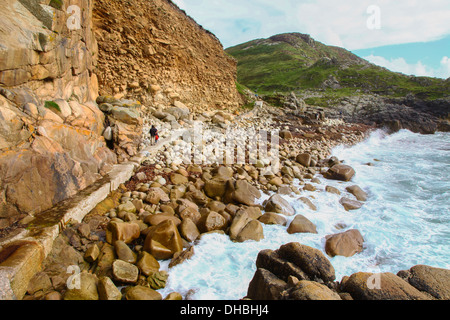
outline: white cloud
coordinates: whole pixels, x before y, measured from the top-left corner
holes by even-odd
[[[450,58],[446,56],[444,56],[441,61],[440,64],[441,62],[442,77],[445,78],[450,78]]]
[[[226,47],[257,38],[268,37],[277,33],[292,32],[308,33],[317,40],[326,44],[342,46],[350,50],[354,50],[396,44],[433,41],[450,34],[450,6],[448,0],[342,0],[338,1],[318,0],[255,0],[175,0],[173,1],[207,29],[216,34]],[[367,11],[372,5],[380,8],[380,29],[369,29],[366,22],[373,16]],[[242,30],[236,25],[236,21],[247,21],[253,28]]]
[[[409,63],[403,58],[386,59],[385,57],[371,55],[363,58],[370,62],[395,72],[399,72],[407,75],[424,76],[440,78],[444,78],[445,79],[450,77],[450,58],[446,56],[442,57],[440,68],[436,69],[429,66],[425,65],[420,61],[416,63]]]

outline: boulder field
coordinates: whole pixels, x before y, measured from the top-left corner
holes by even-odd
[[[280,171],[271,173],[270,161],[258,161],[254,164],[184,164],[179,162],[174,150],[183,145],[184,141],[176,141],[161,148],[157,154],[144,160],[130,181],[123,184],[79,223],[69,223],[57,239],[52,251],[44,261],[42,270],[31,281],[24,299],[109,300],[180,300],[188,298],[175,291],[164,297],[156,290],[164,288],[170,274],[170,269],[195,255],[195,244],[204,234],[219,233],[226,235],[234,242],[259,241],[264,238],[263,224],[275,224],[285,227],[287,233],[316,233],[316,226],[290,205],[285,196],[296,196],[315,211],[314,198],[302,196],[303,191],[319,192],[306,187],[311,182],[321,182],[320,176],[343,181],[351,180],[355,172],[341,160],[328,156],[329,147],[338,141],[306,138],[297,132],[303,129],[291,129],[293,133],[289,140],[283,139],[280,146]],[[249,284],[247,296],[235,299],[274,300],[441,299],[447,295],[445,282],[434,282],[433,274],[438,273],[448,280],[448,271],[425,266],[417,266],[397,274],[372,274],[360,272],[336,282],[334,269],[327,257],[338,256],[350,257],[364,250],[364,235],[353,229],[327,235],[323,250],[308,247],[298,243],[289,243],[274,251],[262,250],[256,260],[257,271]],[[371,199],[362,187],[353,185],[344,189],[326,187],[323,192],[341,194],[341,204],[345,207],[346,199],[363,204]],[[88,283],[80,287],[67,286],[78,278],[66,271],[73,265],[78,266],[82,279]],[[364,137],[349,129],[346,139],[356,142]],[[220,129],[209,114],[204,114],[204,123]],[[234,121],[242,125],[253,125],[257,120],[246,122],[245,117],[236,117]],[[169,261],[168,270],[161,270],[162,261]],[[300,180],[300,188],[293,185],[294,178]],[[264,124],[270,127],[280,125],[270,121]],[[259,201],[263,193],[269,195],[265,201]],[[323,130],[335,130],[335,125],[331,125]],[[304,161],[306,153],[310,156],[310,161]],[[371,290],[381,284],[381,289]]]

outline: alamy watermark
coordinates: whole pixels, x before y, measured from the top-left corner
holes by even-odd
[[[183,143],[178,146],[170,158],[186,165],[192,164],[201,165],[221,164],[230,165],[237,164],[241,165],[250,164],[255,165],[259,163],[263,164],[266,170],[276,174],[279,170],[280,166],[280,159],[279,155],[280,147],[280,138],[278,130],[269,131],[252,128],[234,128],[228,127],[224,133],[213,130],[204,130],[204,124],[200,121],[194,121],[193,129],[185,132],[182,137]]]
[[[366,22],[367,28],[370,30],[380,30],[381,28],[381,9],[379,6],[375,5],[370,5],[367,9],[367,11],[366,11],[369,16]]]
[[[81,29],[81,10],[79,6],[75,5],[71,5],[67,8],[66,12],[71,15],[67,18],[66,24],[67,28],[72,31]]]
[[[69,290],[72,290],[77,289],[77,290],[81,289],[81,270],[79,266],[77,265],[72,265],[68,267],[66,272],[71,275],[66,281],[66,285]]]

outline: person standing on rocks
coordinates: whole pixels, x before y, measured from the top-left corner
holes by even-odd
[[[154,125],[153,124],[150,130],[151,140],[151,145],[155,145],[157,142],[159,138],[158,134],[158,130],[156,129]]]

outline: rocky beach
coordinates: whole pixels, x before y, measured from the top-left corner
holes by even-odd
[[[208,164],[184,164],[179,162],[183,149],[179,147],[188,143],[181,138],[166,145],[150,158],[144,158],[141,165],[132,178],[90,212],[81,223],[68,223],[56,241],[52,251],[44,262],[42,271],[35,275],[31,281],[24,299],[107,300],[181,300],[190,298],[177,292],[171,292],[164,296],[159,291],[165,287],[172,268],[195,256],[196,243],[205,235],[216,233],[228,236],[234,242],[259,241],[264,238],[263,224],[283,226],[288,234],[317,233],[315,225],[291,206],[284,197],[293,195],[313,210],[317,210],[314,196],[301,196],[305,191],[320,192],[312,183],[326,184],[327,180],[350,181],[355,173],[354,169],[345,165],[345,159],[330,158],[330,149],[338,145],[352,145],[364,140],[374,128],[362,125],[346,124],[340,120],[321,120],[309,125],[303,124],[300,117],[293,119],[266,105],[239,116],[222,112],[187,113],[181,118],[187,128],[200,118],[211,131],[203,136],[203,147],[214,146],[217,138],[213,133],[225,134],[225,128],[231,125],[249,130],[251,126],[279,131],[281,137],[279,149],[280,170],[273,174],[268,159],[257,159],[254,164]],[[358,230],[353,230],[327,235],[323,251],[297,243],[289,243],[276,250],[262,250],[255,261],[257,271],[248,286],[248,294],[234,299],[275,300],[296,300],[403,299],[448,299],[448,270],[424,266],[414,266],[395,275],[390,273],[374,274],[360,271],[337,282],[333,266],[328,259],[337,256],[350,257],[363,251],[364,237]],[[339,202],[347,211],[358,210],[370,199],[360,186],[355,185],[342,190],[325,185],[326,192],[342,195]],[[68,290],[67,284],[77,278],[68,271],[74,265],[79,267],[82,287]],[[164,128],[169,127],[155,117],[147,120]],[[382,289],[374,291],[370,284],[377,285],[377,280],[383,283]],[[261,205],[258,201],[264,193],[272,195]],[[445,282],[435,283],[432,279],[438,275]],[[155,111],[154,115],[161,117],[161,111]],[[171,129],[162,130],[164,137]],[[288,224],[286,218],[296,216]],[[246,146],[248,141],[236,144]],[[168,270],[161,268],[168,263]]]
[[[220,41],[169,0],[141,1],[133,0],[71,0],[7,0],[0,12],[0,279],[0,300],[450,300],[450,272],[447,257],[445,202],[447,181],[442,173],[448,168],[448,138],[436,130],[448,131],[448,96],[428,102],[413,96],[390,99],[367,93],[343,99],[337,106],[322,105],[330,86],[340,87],[337,79],[326,80],[327,87],[316,92],[258,95],[237,82],[238,61],[225,51]],[[320,44],[304,34],[289,34],[276,37],[274,46],[285,41],[299,46],[300,39],[317,52]],[[410,139],[423,150],[430,146],[433,159],[408,154],[400,147]],[[388,145],[385,160],[369,153],[362,161],[361,154]],[[432,193],[418,196],[408,189],[415,174],[420,189]],[[322,57],[313,66],[335,68],[339,61]],[[438,136],[435,141],[417,139],[404,129]],[[409,204],[415,202],[425,207],[438,203],[437,212],[422,212]],[[152,146],[149,130],[153,124],[159,131],[160,141]],[[361,63],[368,69],[370,64],[350,56],[352,63],[343,65],[342,71]],[[381,176],[383,189],[365,185],[375,178],[372,174]],[[411,233],[421,240],[415,255],[404,246],[413,247]],[[404,177],[395,175],[403,170],[395,165],[401,163],[413,168]],[[442,184],[437,187],[428,180],[418,180],[424,172]],[[76,28],[66,23],[77,15],[76,8],[82,8]],[[392,252],[392,243],[403,241],[397,251]],[[438,82],[435,94],[440,96],[443,90]],[[407,228],[398,221],[411,220]],[[385,137],[400,132],[392,141]],[[406,266],[397,262],[402,259],[411,264]]]

